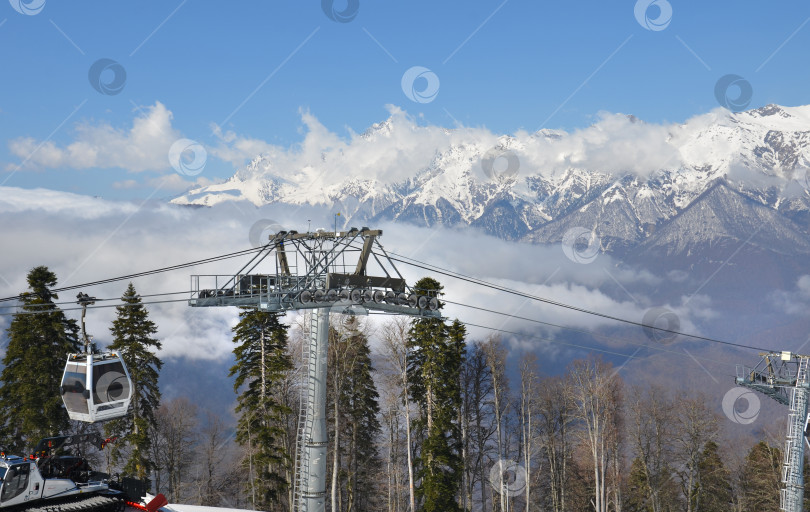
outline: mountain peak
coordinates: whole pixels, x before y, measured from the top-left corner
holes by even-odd
[[[785,118],[791,117],[789,113],[784,110],[781,106],[774,104],[768,104],[766,106],[751,110],[746,113],[752,116],[762,117],[775,116],[779,116]]]
[[[379,123],[375,123],[361,134],[360,137],[368,141],[372,141],[379,137],[390,137],[394,131],[394,122],[392,116],[387,119]]]
[[[695,204],[708,199],[700,195],[717,185],[718,177],[730,180],[722,183],[767,208],[810,226],[808,185],[797,178],[810,171],[810,107],[766,106],[745,112],[714,111],[676,125],[649,124],[627,114],[604,114],[593,126],[570,132],[546,129],[531,133],[496,134],[482,128],[457,127],[451,130],[418,122],[399,109],[391,109],[389,118],[346,140],[322,130],[307,134],[304,142],[288,149],[277,148],[256,158],[227,182],[199,188],[173,200],[175,204],[213,205],[224,201],[245,200],[259,206],[270,203],[322,205],[348,212],[350,222],[365,223],[387,219],[427,225],[475,225],[505,238],[543,241],[581,223],[599,227],[600,233],[630,247]],[[802,187],[808,201],[787,201],[796,197],[796,186]],[[791,193],[784,192],[786,182],[792,183]]]

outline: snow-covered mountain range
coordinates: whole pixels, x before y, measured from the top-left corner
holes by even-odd
[[[227,181],[189,191],[171,202],[184,205],[212,205],[226,201],[248,201],[258,206],[272,203],[321,205],[343,215],[346,225],[373,225],[375,220],[390,219],[422,225],[470,225],[505,239],[544,243],[559,243],[572,228],[581,227],[597,234],[603,251],[627,257],[647,255],[712,258],[705,248],[719,248],[743,240],[753,247],[780,254],[810,254],[810,106],[793,107],[769,106],[736,114],[719,109],[674,125],[647,124],[630,115],[606,114],[588,128],[572,132],[545,129],[500,137],[484,129],[424,127],[400,111],[393,111],[390,118],[347,140],[323,135],[323,127],[314,127],[301,146],[259,155]]]

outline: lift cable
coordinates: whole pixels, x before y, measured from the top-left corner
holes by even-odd
[[[697,358],[719,364],[727,365],[737,367],[732,363],[724,363],[710,358],[693,356],[689,354],[667,349],[659,346],[639,342],[628,339],[608,336],[585,329],[578,328],[550,323],[535,319],[520,316],[473,305],[466,304],[445,300],[441,302],[457,305],[463,307],[482,311],[507,317],[526,321],[560,328],[588,334],[605,340],[635,345],[642,348],[646,348],[668,354],[677,355],[683,357]],[[555,339],[551,339],[524,333],[523,334],[510,331],[503,331],[522,337],[528,336],[555,343],[568,344]],[[484,326],[475,325],[490,330],[498,330],[500,329]],[[578,345],[573,345],[578,347],[592,349],[592,347],[582,347]],[[462,323],[467,324],[465,321],[459,321]],[[593,350],[605,350],[593,348]],[[617,354],[613,352],[606,353]]]
[[[10,306],[0,306],[0,310],[7,309],[14,309],[24,307],[27,309],[34,308],[40,308],[45,309],[55,305],[77,304],[76,300],[66,301],[36,304],[18,304]],[[160,293],[154,294],[137,294],[136,298],[142,298],[164,296],[170,295],[191,294],[191,290],[183,290],[185,291]],[[102,298],[104,299],[95,298],[95,302],[121,301],[123,297],[115,297],[113,298]]]
[[[730,342],[650,325],[563,303],[499,285],[443,268],[405,256],[394,253],[389,253],[390,259],[411,266],[457,279],[488,288],[556,306],[632,325],[700,340],[746,349],[760,351],[767,351],[768,349]],[[248,249],[176,265],[75,285],[52,289],[51,292],[60,292],[146,276],[224,260],[262,251],[266,249],[266,245],[261,247]],[[5,302],[22,299],[21,295],[0,298],[0,302]],[[156,301],[151,303],[180,302],[185,300]],[[0,313],[0,316],[7,316],[11,313]],[[34,310],[22,313],[35,314]],[[109,306],[94,306],[98,307],[111,307]],[[71,310],[80,308],[67,308]]]
[[[768,351],[769,349],[736,343],[659,327],[583,308],[563,303],[492,283],[424,262],[393,253],[389,253],[391,260],[432,272],[433,272],[495,290],[534,300],[556,306],[628,324],[705,341],[757,351]]]
[[[545,338],[541,336],[517,332],[501,328],[497,328],[469,322],[459,321],[460,323],[470,327],[474,327],[493,331],[505,334],[509,334],[521,337],[528,337],[557,344],[579,348],[590,351],[595,351],[611,355],[623,357],[630,359],[636,359],[640,357],[636,353],[628,354],[587,346],[580,345],[563,341]],[[731,363],[725,363],[713,359],[701,358],[702,359],[713,362],[717,364],[732,365]],[[672,352],[672,354],[683,355],[676,352]]]
[[[541,324],[593,335],[593,336],[611,341],[621,342],[682,357],[699,358],[716,364],[731,364],[729,363],[720,363],[713,359],[685,354],[660,347],[644,343],[635,342],[625,338],[619,338],[607,336],[585,329],[561,325],[472,305],[448,300],[442,300],[446,303],[530,322]],[[520,333],[512,331],[460,321],[463,324],[495,331],[512,334],[517,336],[534,338],[543,341],[625,357],[636,357],[635,354],[629,355],[595,347],[576,344],[525,333]],[[143,301],[139,303],[123,303],[88,306],[88,309],[120,307],[184,302],[188,299],[173,299],[169,300],[163,300]],[[41,310],[37,311],[19,311],[15,313],[0,313],[0,316],[7,316],[52,313],[56,310]],[[173,295],[187,292],[173,292],[145,295],[140,297]],[[58,308],[60,312],[66,311],[81,310],[81,306],[71,308]],[[98,299],[99,301],[119,300],[121,299]]]
[[[590,334],[607,340],[624,342],[630,344],[664,353],[697,359],[701,359],[715,364],[734,365],[730,363],[724,363],[708,358],[678,352],[648,344],[635,342],[625,339],[605,336],[588,330],[559,325],[480,307],[451,301],[442,300],[447,303],[531,322],[563,328]],[[524,338],[531,338],[546,342],[628,358],[637,358],[637,354],[627,354],[586,345],[582,345],[544,337],[527,333],[522,333],[501,328],[492,327],[459,320],[461,324],[513,335]],[[138,303],[126,303],[88,306],[88,309],[95,309],[115,307],[123,307],[180,302],[184,302],[188,299],[171,299],[173,300],[145,301]],[[0,316],[6,316],[49,313],[54,311],[22,311],[14,313],[0,313]],[[59,308],[61,312],[65,311],[82,310],[81,306],[71,308]],[[167,294],[151,294],[154,296]],[[187,292],[173,292],[173,294]]]
[[[124,303],[100,305],[98,304],[92,306],[88,306],[86,310],[117,307],[127,307],[147,305],[182,302],[187,302],[189,299],[168,299],[170,300],[150,301],[145,301],[138,303]],[[44,314],[68,311],[80,310],[84,309],[81,307],[74,307],[70,308],[61,308],[50,310],[22,311],[0,313],[0,317],[5,316],[30,315],[37,314]]]
[[[262,251],[268,246],[261,246],[263,247],[253,248],[185,263],[160,268],[96,281],[52,289],[51,292],[58,292],[82,288],[124,280],[147,276],[151,275],[190,267],[224,260]],[[16,300],[20,300],[22,295],[0,298],[0,302],[4,302]]]

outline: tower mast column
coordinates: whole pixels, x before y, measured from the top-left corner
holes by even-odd
[[[311,345],[308,361],[308,379],[313,398],[307,405],[308,409],[307,414],[312,420],[312,427],[310,436],[304,447],[307,452],[305,458],[308,464],[307,473],[309,477],[305,485],[303,496],[303,509],[307,512],[325,512],[326,485],[327,427],[326,420],[328,336],[329,332],[329,308],[317,308],[317,332],[310,335],[316,335],[316,344]]]

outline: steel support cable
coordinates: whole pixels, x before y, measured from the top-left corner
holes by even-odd
[[[502,333],[507,334],[524,337],[528,336],[539,340],[584,349],[590,351],[596,351],[612,355],[623,357],[630,359],[635,359],[640,357],[634,354],[627,354],[591,347],[550,339],[535,335],[528,335],[521,333],[500,328],[496,328],[469,322],[459,321],[461,323],[468,326],[480,328]],[[730,364],[728,363],[722,363],[715,361],[719,364]]]
[[[142,277],[203,264],[226,260],[255,252],[258,253],[268,248],[270,244],[268,243],[261,247],[248,249],[216,256],[195,261],[160,268],[127,275],[110,278],[81,284],[52,289],[50,291],[55,293],[102,284],[106,284],[118,281]],[[22,299],[22,295],[16,295],[3,298],[0,298],[0,302],[5,302]],[[360,250],[363,246],[354,246],[351,242],[348,246],[355,249]],[[74,302],[61,302],[53,304],[66,304]],[[117,300],[115,299],[97,299],[100,300]],[[188,292],[176,292],[179,294]],[[18,307],[16,306],[7,306],[10,307]]]
[[[169,299],[171,300],[153,301],[146,301],[139,303],[127,303],[113,304],[88,306],[86,310],[117,307],[129,307],[143,305],[183,302],[187,302],[189,299]],[[72,308],[56,308],[48,310],[28,311],[24,311],[0,313],[0,316],[13,316],[20,315],[45,314],[68,311],[80,310],[84,309],[81,307],[76,307]]]
[[[136,273],[85,283],[57,288],[49,290],[53,292],[59,292],[71,290],[119,281],[152,275],[209,263],[230,259],[248,254],[265,250],[269,244],[258,248],[253,248],[194,261]],[[21,299],[21,295],[0,298],[0,302],[4,302]]]
[[[636,354],[627,354],[590,346],[582,345],[544,337],[532,334],[522,333],[501,328],[492,327],[459,320],[462,324],[470,326],[522,337],[527,337],[561,345],[623,357],[636,359]],[[175,299],[159,301],[147,301],[136,304],[127,303],[90,306],[86,309],[94,309],[116,307],[126,307],[143,305],[184,302],[188,299]],[[465,304],[446,301],[448,303],[510,317],[548,325],[555,325],[545,322]],[[601,337],[617,341],[624,341],[631,344],[683,357],[696,357],[690,355],[668,350],[651,345],[632,342],[628,340],[619,340],[603,336]],[[55,310],[25,311],[13,313],[0,313],[0,316],[7,316],[33,314],[39,314],[55,312]],[[705,361],[728,365],[731,363],[723,363],[710,358],[699,357]],[[81,307],[60,309],[57,311],[66,311],[81,310]],[[583,332],[591,331],[569,328]],[[396,316],[389,314],[381,313],[385,316]],[[559,326],[563,328],[569,327]]]
[[[248,249],[216,256],[195,261],[160,268],[127,275],[110,278],[86,283],[58,288],[55,288],[49,291],[56,293],[102,284],[106,284],[123,280],[147,276],[170,271],[177,270],[197,265],[226,260],[255,252],[258,253],[268,248],[272,244],[268,243],[261,247]],[[0,302],[7,302],[17,300],[21,300],[22,295],[16,295],[3,298],[0,298]],[[358,250],[362,249],[362,245],[358,246],[354,245],[354,240],[347,246]],[[55,304],[73,304],[75,301],[52,303]],[[0,308],[11,308],[19,306],[0,306]],[[96,299],[99,300],[118,300],[116,299]],[[175,292],[178,294],[191,292]],[[139,295],[143,297],[148,295]],[[166,293],[170,295],[174,293]]]
[[[700,340],[741,348],[759,351],[765,351],[769,349],[735,343],[645,324],[638,322],[563,303],[502,286],[446,269],[392,252],[386,255],[390,260],[395,261],[488,288],[575,311],[616,321]],[[270,245],[269,243],[259,248],[253,248],[195,261],[161,268],[143,272],[55,289],[50,291],[57,292],[70,290],[155,274],[223,260],[265,250]],[[19,300],[21,295],[0,299],[0,302]],[[9,314],[0,313],[1,317]],[[178,301],[162,301],[166,302],[180,302]]]
[[[596,351],[612,355],[631,358],[636,358],[637,356],[630,354],[626,354],[593,347],[576,344],[542,337],[537,335],[521,333],[506,329],[487,326],[459,320],[459,323],[467,326],[485,329],[506,334],[511,334],[516,336],[533,338],[542,341],[578,348],[590,351]]]
[[[442,268],[394,253],[390,253],[390,259],[398,262],[425,270],[468,282],[495,290],[538,301],[579,312],[649,329],[683,336],[695,339],[746,349],[758,351],[769,351],[769,349],[736,343],[688,333],[654,326],[631,320],[563,303],[499,285]]]
[[[471,305],[445,300],[444,302],[460,306],[518,319],[550,326],[573,330],[579,332],[591,334],[608,340],[624,342],[664,353],[672,354],[684,357],[697,357],[688,354],[684,354],[647,344],[634,342],[624,339],[609,337],[583,329],[569,327],[511,314]],[[581,345],[543,337],[537,335],[518,332],[460,321],[463,324],[522,337],[529,337],[553,343],[624,357],[635,358],[635,354],[631,355],[590,346]],[[188,299],[175,299],[159,301],[143,301],[139,303],[126,303],[88,306],[88,309],[123,307],[180,302],[184,302]],[[0,313],[0,316],[7,316],[50,313],[56,312],[56,308],[51,310],[31,311],[22,311],[14,313]],[[731,363],[722,363],[710,358],[698,357],[712,363],[729,365]],[[81,306],[74,308],[59,308],[58,311],[65,311],[82,310]],[[164,294],[152,294],[152,296],[186,293],[188,292],[172,292]],[[394,316],[386,313],[385,316]],[[115,299],[102,299],[106,301]]]
[[[12,309],[24,307],[29,308],[39,307],[44,309],[54,305],[77,304],[76,300],[71,301],[62,301],[43,304],[22,304],[22,303],[11,306],[0,306],[0,310],[5,309]],[[193,293],[190,290],[183,290],[185,291],[160,293],[154,294],[137,294],[138,298],[152,297],[172,295],[187,294]],[[116,297],[114,298],[94,298],[95,302],[118,301],[122,300],[122,297]]]
[[[603,335],[590,330],[555,324],[521,316],[472,305],[445,300],[442,301],[446,303],[508,317],[512,318],[574,331],[587,334],[610,341],[625,343],[666,353],[684,357],[697,358],[714,363],[728,365],[736,367],[734,363],[723,363],[711,358],[699,357],[688,354],[666,349],[661,347],[645,343],[640,343],[624,338],[619,338]],[[558,343],[558,341],[553,339],[541,338],[547,341]],[[526,336],[526,334],[512,333],[518,336]],[[603,350],[599,349],[594,348],[594,350]],[[495,329],[493,328],[484,327],[490,329]],[[590,349],[590,347],[581,347],[586,348]]]

